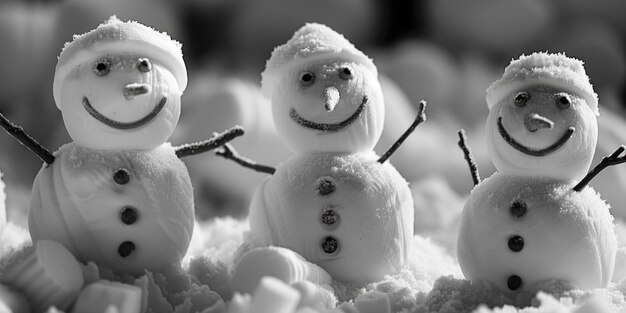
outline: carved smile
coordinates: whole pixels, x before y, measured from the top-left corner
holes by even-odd
[[[337,123],[317,123],[307,120],[303,118],[292,108],[289,114],[292,120],[293,120],[298,124],[305,127],[325,132],[333,132],[338,131],[350,125],[360,117],[366,107],[368,100],[368,96],[363,96],[362,102],[355,112],[349,117],[345,120]]]
[[[143,117],[137,120],[129,122],[122,122],[116,121],[107,117],[95,109],[90,103],[87,97],[83,97],[82,104],[86,111],[93,117],[104,124],[117,129],[125,130],[137,128],[142,126],[154,119],[164,107],[168,98],[162,97],[158,104],[154,107],[152,111]]]
[[[497,122],[498,130],[502,138],[511,146],[517,150],[525,154],[538,157],[547,155],[557,150],[561,147],[571,138],[575,131],[575,127],[569,127],[567,131],[560,137],[558,141],[544,149],[535,149],[529,148],[525,146],[518,142],[510,136],[502,124],[502,117],[499,117]]]

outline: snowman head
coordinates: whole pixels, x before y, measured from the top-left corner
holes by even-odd
[[[274,121],[278,131],[290,147],[299,152],[354,152],[372,150],[381,135],[384,121],[384,105],[381,88],[377,78],[377,70],[371,59],[357,49],[341,35],[326,26],[318,24],[306,24],[285,44],[274,49],[262,75],[262,89],[265,96],[271,99]]]
[[[487,90],[487,101],[490,111],[486,124],[488,149],[492,160],[499,172],[525,176],[538,176],[570,181],[582,178],[587,172],[596,147],[598,131],[596,115],[598,115],[598,100],[581,61],[567,57],[563,54],[534,53],[527,56],[523,55],[518,59],[511,62],[500,79],[494,82]]]
[[[62,112],[63,119],[69,134],[77,144],[94,149],[152,149],[162,144],[168,139],[176,125],[180,114],[180,97],[187,84],[187,75],[180,44],[165,34],[136,22],[122,22],[114,16],[95,29],[82,35],[75,36],[72,42],[66,44],[61,53],[56,68],[53,88],[54,98],[57,106]]]

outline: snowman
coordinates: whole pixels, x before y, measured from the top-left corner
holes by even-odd
[[[271,100],[274,122],[279,134],[296,153],[276,168],[260,165],[240,157],[228,146],[221,147],[217,154],[236,160],[240,164],[271,174],[259,187],[251,203],[249,219],[250,225],[249,249],[242,254],[235,267],[232,286],[234,291],[251,292],[261,277],[267,275],[277,277],[288,283],[300,280],[308,280],[322,285],[330,284],[332,280],[362,284],[382,279],[384,275],[399,271],[407,259],[413,234],[413,203],[408,184],[391,164],[384,162],[423,119],[424,102],[415,121],[401,139],[380,158],[373,150],[382,132],[384,117],[384,103],[376,68],[371,59],[357,49],[341,35],[326,26],[318,24],[306,24],[285,44],[274,49],[262,75],[262,92]]]
[[[506,293],[511,295],[521,291],[534,292],[551,281],[565,282],[571,287],[585,290],[607,286],[612,277],[617,243],[609,207],[587,183],[598,171],[598,167],[586,177],[596,147],[597,135],[598,100],[581,61],[560,54],[534,53],[512,61],[500,79],[491,84],[487,91],[487,103],[490,111],[486,124],[488,150],[498,172],[481,182],[476,171],[473,176],[476,186],[472,191],[462,212],[457,248],[458,260],[465,277],[471,280],[487,280]],[[601,163],[602,167],[622,162],[621,148]]]
[[[136,22],[123,22],[113,16],[109,20],[65,45],[58,59],[53,86],[54,99],[73,142],[63,146],[53,155],[24,132],[1,115],[0,123],[7,131],[32,150],[45,162],[34,181],[29,219],[29,230],[33,241],[48,239],[60,242],[80,261],[91,261],[120,273],[142,274],[145,270],[158,271],[181,261],[190,243],[194,222],[193,194],[187,169],[179,158],[212,149],[241,134],[242,130],[236,127],[220,136],[197,144],[174,147],[166,142],[176,125],[180,114],[180,97],[187,84],[187,75],[180,44],[165,34]]]
[[[425,119],[423,102],[415,122],[381,158],[372,150],[383,130],[384,104],[376,67],[370,59],[339,34],[326,26],[318,24],[306,24],[285,44],[274,49],[262,75],[262,91],[271,100],[274,122],[279,134],[295,154],[275,168],[260,165],[241,158],[228,146],[220,147],[219,154],[246,166],[272,174],[259,187],[250,206],[250,235],[248,251],[243,252],[235,267],[232,286],[235,291],[250,292],[263,275],[275,276],[288,283],[305,280],[328,286],[333,280],[361,284],[379,280],[385,275],[399,271],[407,259],[413,234],[413,202],[408,184],[391,164],[385,162],[406,137]]]

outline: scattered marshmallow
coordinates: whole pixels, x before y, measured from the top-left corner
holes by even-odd
[[[140,313],[141,309],[142,295],[141,288],[131,285],[106,281],[99,281],[89,285],[82,290],[75,303],[72,313],[107,312],[113,308],[119,313]]]
[[[41,312],[52,306],[64,310],[73,302],[83,286],[83,272],[79,264],[74,257],[64,246],[57,242],[49,240],[38,240],[25,256],[15,261],[6,268],[2,277],[2,282],[16,289],[25,295],[35,312]]]

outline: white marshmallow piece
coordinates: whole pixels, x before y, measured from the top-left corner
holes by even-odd
[[[290,313],[294,312],[300,299],[300,294],[297,290],[278,279],[271,277],[264,277],[261,280],[253,295],[252,306],[256,313]]]
[[[142,292],[140,287],[115,282],[103,281],[99,281],[89,285],[83,289],[76,301],[72,313],[104,312],[105,310],[114,309],[120,313],[141,313]]]
[[[40,240],[34,243],[33,249],[22,259],[8,266],[2,277],[2,282],[18,290],[26,296],[34,312],[42,312],[53,306],[63,310],[69,307],[82,288],[84,281],[82,269],[72,254],[60,243],[50,240]]]

